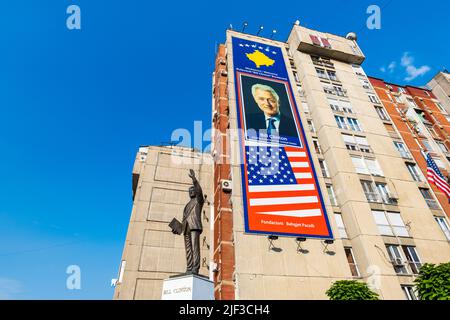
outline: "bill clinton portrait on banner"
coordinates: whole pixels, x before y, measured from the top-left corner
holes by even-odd
[[[243,105],[244,122],[246,131],[246,137],[251,139],[264,140],[274,140],[279,138],[280,143],[296,144],[300,141],[289,97],[285,83],[241,75],[241,90]]]

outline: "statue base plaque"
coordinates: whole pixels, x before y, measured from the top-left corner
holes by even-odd
[[[206,277],[200,275],[190,274],[180,274],[182,275],[173,276],[169,278],[164,280],[163,285],[161,300],[214,300],[214,283]]]

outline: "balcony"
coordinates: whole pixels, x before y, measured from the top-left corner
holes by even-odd
[[[429,208],[433,210],[437,210],[439,209],[439,205],[437,203],[434,199],[425,199],[426,202]]]

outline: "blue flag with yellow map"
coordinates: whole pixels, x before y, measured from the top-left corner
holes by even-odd
[[[244,39],[234,37],[232,38],[233,44],[233,58],[234,66],[237,71],[241,71],[258,75],[262,75],[271,78],[282,80],[288,80],[288,78],[282,55],[281,48],[251,41]]]

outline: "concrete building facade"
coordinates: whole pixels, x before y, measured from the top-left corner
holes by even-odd
[[[193,181],[188,177],[189,169],[193,169],[202,188],[206,199],[203,209],[203,231],[200,242],[202,259],[201,264],[200,274],[209,277],[210,245],[210,213],[212,206],[212,163],[210,154],[203,154],[189,148],[145,146],[140,148],[135,160],[133,170],[133,205],[125,243],[114,294],[114,299],[136,300],[145,299],[161,299],[163,280],[186,271],[186,262],[183,236],[173,234],[168,224],[174,217],[181,221],[184,207],[189,200],[188,189]]]
[[[202,159],[195,169],[210,202],[205,208],[205,223],[210,223],[210,231],[205,228],[202,257],[206,257],[200,272],[215,281],[215,298],[219,300],[248,299],[327,299],[326,292],[335,280],[355,279],[366,282],[383,299],[414,299],[413,282],[422,263],[450,262],[450,243],[436,218],[445,216],[446,207],[436,202],[436,208],[431,208],[429,199],[424,197],[421,189],[432,189],[425,180],[417,181],[411,173],[404,155],[413,153],[395,117],[391,115],[390,105],[379,103],[387,99],[376,83],[369,79],[361,66],[365,58],[353,33],[344,37],[309,29],[295,23],[286,42],[277,41],[228,30],[225,43],[218,47],[212,81],[212,133],[211,156],[177,148],[176,157]],[[267,234],[252,234],[245,232],[245,224],[236,98],[232,36],[281,48],[301,120],[311,154],[334,239],[326,242],[322,239],[286,237],[270,240]],[[135,195],[130,223],[114,298],[119,299],[160,299],[163,278],[185,271],[183,238],[172,235],[167,226],[173,216],[180,215],[187,200],[188,170],[191,165],[168,160],[173,149],[146,146],[138,154],[133,171]],[[412,155],[408,160],[412,164],[420,164]],[[399,144],[403,144],[405,154],[399,152]]]
[[[434,76],[432,80],[427,84],[428,87],[439,100],[441,102],[447,113],[450,113],[450,73],[446,70],[441,72],[440,72]]]

